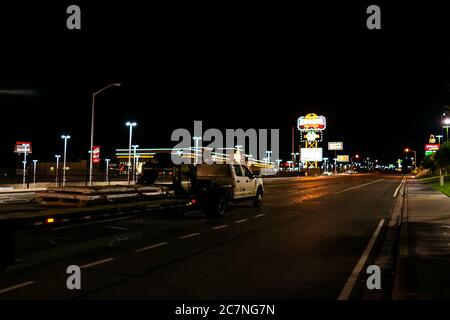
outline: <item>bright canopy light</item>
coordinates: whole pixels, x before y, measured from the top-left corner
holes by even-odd
[[[72,137],[69,135],[62,135],[61,138],[64,139],[69,139]]]
[[[126,122],[126,125],[129,126],[135,126],[138,124],[135,122]]]
[[[445,118],[443,121],[444,124],[446,125],[450,125],[450,118]]]

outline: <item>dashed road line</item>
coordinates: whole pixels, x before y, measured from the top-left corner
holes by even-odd
[[[241,219],[234,222],[237,223],[235,224],[241,223],[249,220],[247,219]]]
[[[112,258],[108,258],[100,260],[90,263],[80,266],[81,269],[89,268],[95,266],[109,262],[115,260],[115,259],[111,257]]]
[[[35,281],[30,281],[26,282],[12,286],[0,290],[0,294],[8,292],[24,287],[29,286],[35,283]]]
[[[255,215],[254,218],[258,218],[266,215],[264,214],[257,214],[259,215]]]
[[[200,235],[200,233],[190,233],[192,234],[188,234],[180,237],[178,238],[181,239],[181,240],[190,238]]]
[[[168,242],[162,242],[160,243],[159,243],[145,247],[135,250],[133,251],[136,253],[137,253],[148,250],[163,246],[168,244]]]
[[[350,188],[335,192],[334,194],[333,192],[333,195],[341,193],[352,190],[356,189],[372,184],[385,180],[387,179],[382,178],[384,179],[379,179],[371,182],[362,184],[354,187]]]
[[[220,226],[213,227],[212,230],[218,230],[228,227],[228,225],[218,225]]]

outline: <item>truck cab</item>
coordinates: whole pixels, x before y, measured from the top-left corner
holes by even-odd
[[[208,213],[214,216],[220,216],[224,214],[229,202],[248,201],[252,201],[255,207],[261,207],[264,193],[263,180],[258,172],[252,172],[248,166],[244,164],[234,163],[236,164],[198,164],[196,170],[196,184],[203,187],[204,193],[197,193],[198,198],[209,204]]]

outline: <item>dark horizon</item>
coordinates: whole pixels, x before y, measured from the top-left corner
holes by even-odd
[[[36,8],[41,15],[25,15],[17,21],[6,20],[16,32],[16,37],[4,39],[11,49],[4,52],[4,64],[0,80],[0,102],[3,119],[8,119],[1,129],[0,166],[14,166],[17,160],[13,152],[14,141],[33,141],[33,156],[42,161],[53,161],[53,155],[62,152],[61,134],[71,134],[68,157],[72,160],[86,159],[89,146],[91,94],[112,82],[122,82],[122,87],[109,89],[96,98],[96,121],[95,144],[103,146],[102,157],[111,157],[114,149],[128,146],[128,134],[124,123],[129,120],[138,121],[134,142],[145,147],[170,147],[170,132],[179,127],[192,129],[194,120],[203,120],[206,128],[281,129],[281,156],[285,161],[291,157],[291,127],[299,116],[312,112],[326,116],[328,124],[324,141],[344,141],[344,154],[359,154],[378,158],[386,164],[404,156],[403,148],[415,148],[420,162],[429,134],[440,134],[440,116],[450,101],[450,64],[445,43],[431,41],[426,32],[415,26],[407,35],[401,24],[393,23],[391,14],[384,15],[385,26],[391,33],[382,30],[376,35],[355,27],[364,21],[364,6],[330,7],[326,12],[314,6],[306,8],[303,13],[321,13],[319,21],[303,16],[300,22],[284,11],[285,17],[277,16],[277,11],[273,12],[273,25],[254,31],[253,25],[262,21],[260,15],[249,16],[247,11],[237,14],[234,25],[223,26],[224,18],[219,14],[216,20],[197,14],[195,22],[184,16],[181,8],[170,13],[166,10],[150,25],[143,24],[141,13],[125,10],[113,5],[104,13],[99,7],[83,5],[85,27],[78,33],[65,30],[64,17],[56,14],[66,7]],[[342,22],[337,14],[346,10],[350,18]],[[416,39],[422,39],[432,50],[417,45]],[[212,26],[208,30],[198,27],[202,20]],[[164,29],[155,31],[156,21],[160,22]],[[330,28],[339,21],[340,29]],[[271,13],[260,7],[261,12],[267,15]],[[308,30],[315,28],[314,36]]]

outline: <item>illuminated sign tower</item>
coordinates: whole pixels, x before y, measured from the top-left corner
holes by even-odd
[[[310,113],[305,116],[301,116],[297,121],[297,127],[300,132],[300,139],[303,144],[304,142],[304,147],[301,148],[300,153],[300,161],[305,164],[305,168],[318,168],[318,162],[322,160],[323,152],[322,148],[318,148],[318,143],[322,141],[322,136],[323,132],[326,128],[326,118],[323,116],[319,116],[313,113]]]

